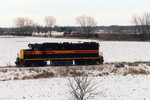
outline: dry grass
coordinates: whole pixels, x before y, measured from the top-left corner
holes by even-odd
[[[84,72],[73,71],[69,73],[73,76],[86,76],[88,75]]]
[[[143,74],[146,75],[150,74],[150,72],[145,70],[146,69],[139,68],[141,69],[129,68],[129,71],[124,73],[124,75],[128,74],[135,75]]]
[[[36,68],[32,67],[28,69],[26,70],[30,72],[31,72],[35,71],[33,72],[39,73],[43,70],[40,69],[35,67]]]
[[[23,75],[22,80],[30,79],[34,79],[47,78],[54,77],[54,73],[52,72],[43,72],[45,73],[40,73],[36,75],[24,76]]]
[[[128,75],[128,72],[124,72],[123,75],[124,76]]]
[[[24,76],[23,75],[22,80],[32,79],[30,76]]]
[[[14,80],[19,80],[19,77],[14,77]]]
[[[70,73],[71,76],[87,76],[87,73],[86,75],[85,70],[79,69],[75,67],[73,68],[71,68]]]
[[[108,72],[104,72],[97,75],[98,76],[106,76],[110,74]]]
[[[116,74],[118,69],[117,68],[113,68],[111,71],[111,73],[112,73]]]
[[[58,69],[57,72],[57,77],[59,74],[60,77],[64,77],[68,76],[68,75],[70,71],[70,69],[66,67],[65,68],[61,69],[63,68]]]
[[[105,68],[104,67],[100,66],[88,66],[84,69],[87,70],[96,70],[101,71]]]
[[[42,73],[35,75],[31,76],[35,79],[44,78],[47,78],[54,77],[54,73],[52,72],[46,72]]]
[[[118,63],[120,64],[115,64],[115,67],[118,68],[124,68],[124,63]]]
[[[111,64],[107,65],[106,64],[98,66],[99,65],[93,66],[75,66],[57,67],[48,67],[50,68],[45,67],[41,68],[39,67],[21,68],[14,68],[6,69],[8,68],[2,69],[0,69],[0,71],[2,74],[0,80],[3,81],[13,80],[17,80],[38,79],[44,78],[59,77],[67,77],[71,75],[74,76],[104,76],[112,74],[112,75],[121,74],[125,76],[129,74],[134,75],[139,75],[141,74],[146,75],[150,74],[150,71],[146,70],[146,67],[141,68],[137,67],[139,66],[130,68],[132,66],[138,64],[130,64],[131,66],[126,67],[127,64],[123,63],[115,63],[117,64],[109,65]],[[10,78],[11,75],[11,80]]]
[[[7,69],[4,69],[0,70],[0,72],[6,73],[8,70]]]
[[[100,71],[104,70],[104,67],[97,67],[97,70]]]

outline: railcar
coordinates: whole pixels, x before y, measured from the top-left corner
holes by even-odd
[[[100,55],[99,50],[99,43],[94,42],[90,42],[76,43],[62,42],[64,43],[48,43],[36,44],[38,43],[32,44],[28,44],[29,48],[30,49],[24,49],[20,50],[20,57],[17,57],[16,62],[16,66],[43,66],[47,65],[47,61],[50,61],[50,65],[54,66],[69,65],[89,65],[98,64],[102,64],[104,60],[102,55]]]

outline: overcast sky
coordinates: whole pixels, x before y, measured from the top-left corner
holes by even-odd
[[[73,26],[77,25],[75,21],[75,18],[80,15],[87,15],[93,17],[97,21],[98,25],[131,25],[131,20],[133,15],[138,14],[136,15],[141,15],[145,12],[150,12],[150,0],[0,0],[0,27],[10,27],[14,26],[14,19],[18,17],[28,17],[32,19],[35,22],[40,25],[44,25],[44,24],[43,20],[45,16],[53,16],[56,18],[57,22],[56,24],[60,26]]]

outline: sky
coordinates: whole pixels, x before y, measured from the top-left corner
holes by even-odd
[[[150,12],[150,0],[0,0],[0,27],[14,27],[14,20],[19,17],[28,17],[33,20],[33,21],[39,25],[44,25],[44,18],[47,16],[52,16],[56,18],[56,25],[61,26],[76,26],[79,24],[77,24],[75,19],[77,16],[84,15],[90,16],[94,18],[99,26],[119,25],[132,25],[131,21],[132,17],[136,14],[136,15],[140,16],[145,12]]]

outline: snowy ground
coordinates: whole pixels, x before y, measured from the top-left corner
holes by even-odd
[[[149,50],[150,46],[150,42],[138,42],[104,41],[95,41],[100,43],[100,51],[103,52],[105,63],[124,62],[135,62],[139,61],[143,62],[147,61],[147,63],[130,63],[110,64],[106,64],[94,66],[90,66],[93,68],[85,69],[89,67],[85,66],[79,66],[83,69],[77,71],[85,71],[88,75],[94,79],[98,86],[97,91],[100,93],[90,100],[149,100],[150,98],[150,58],[150,54]],[[63,42],[92,41],[96,40],[73,39],[48,38],[28,37],[20,37],[4,36],[0,36],[0,94],[0,100],[73,100],[69,90],[67,77],[61,77],[62,72],[68,73],[67,70],[63,71],[64,67],[60,70],[59,68],[55,67],[22,68],[4,68],[7,66],[13,66],[18,53],[19,53],[20,49],[28,49],[28,43],[32,43],[55,42]],[[50,75],[54,77],[41,78],[42,73],[45,73],[46,71],[55,73]],[[76,66],[72,67],[75,68]]]
[[[53,38],[47,38],[29,37],[20,37],[4,36],[0,36],[0,66],[13,66],[15,65],[14,61],[15,62],[17,55],[20,51],[22,49],[27,49],[29,43],[35,43],[52,42],[76,42],[80,41],[85,42],[85,41],[87,42],[94,41],[99,42],[100,46],[100,52],[102,52],[104,57],[104,61],[105,63],[108,62],[108,63],[113,62],[127,62],[144,61],[150,61],[150,54],[149,50],[150,46],[150,42],[121,42],[115,41],[117,42],[111,41],[98,41],[94,40],[76,39],[71,39]]]
[[[62,76],[58,76],[65,73],[61,73],[66,71],[68,67],[51,67],[53,68],[47,67],[42,67],[34,68],[30,67],[32,68],[6,68],[0,69],[0,100],[73,100],[71,95],[70,94],[70,89],[68,86],[69,82],[67,77]],[[120,68],[118,68],[118,66],[109,65],[93,66],[86,66],[82,67],[82,66],[77,67],[75,66],[69,68],[77,68],[76,72],[77,71],[80,72],[84,72],[88,74],[89,78],[93,78],[94,83],[97,83],[97,87],[96,92],[97,90],[98,94],[90,100],[149,100],[150,96],[150,74],[149,76],[150,71],[150,65],[148,64],[143,64],[131,65],[125,64],[124,66],[120,66]],[[47,71],[48,72],[53,72],[55,76],[51,76],[47,78],[43,78],[37,77],[37,79],[33,79],[35,78],[31,77],[42,73]],[[144,72],[138,73],[136,72],[140,72],[140,69],[144,69],[149,73],[147,74]],[[130,73],[128,72],[132,69],[130,68],[138,70],[134,72]],[[128,73],[127,75],[123,73]]]
[[[73,100],[70,94],[68,86],[68,80],[65,78],[51,78],[49,79],[27,80],[20,81],[8,81],[0,82],[0,100]],[[150,76],[142,75],[136,75],[134,76],[128,75],[126,76],[113,76],[95,77],[94,80],[98,83],[98,87],[97,89],[99,92],[99,94],[95,96],[95,98],[90,99],[92,100],[149,100],[150,98],[150,85],[149,87],[150,81],[149,82]]]

